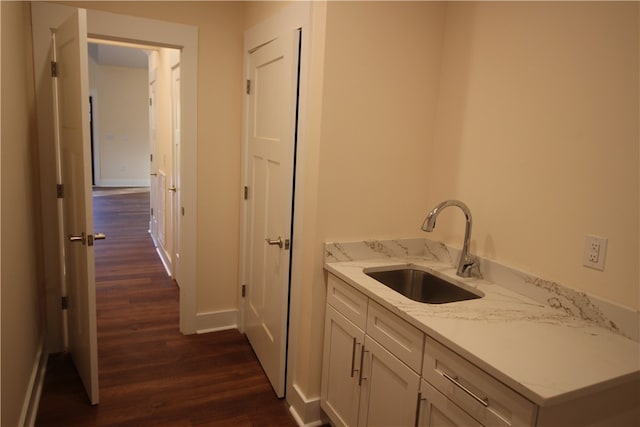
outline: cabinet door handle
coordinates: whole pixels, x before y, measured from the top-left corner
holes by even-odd
[[[355,369],[355,351],[357,342],[355,337],[353,338],[352,349],[351,368],[351,378],[355,377],[354,376],[354,373],[358,371]]]
[[[415,419],[415,423],[414,427],[419,427],[420,413],[421,402],[426,400],[427,399],[422,397],[422,392],[418,392],[417,399],[417,403]]]
[[[444,372],[440,372],[444,377],[455,385],[473,398],[485,407],[489,407],[488,398],[486,397],[480,397],[478,396],[459,382],[457,376],[453,377]]]
[[[362,381],[367,378],[365,378],[363,376],[363,368],[364,358],[364,354],[369,352],[369,351],[364,349],[364,344],[362,347],[360,362],[360,366],[359,377],[358,385],[360,386],[362,385]]]

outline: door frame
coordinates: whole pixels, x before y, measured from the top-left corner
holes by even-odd
[[[181,201],[185,211],[181,226],[182,269],[177,279],[180,283],[180,331],[184,334],[197,333],[196,310],[196,255],[197,127],[197,111],[198,29],[193,26],[103,12],[89,9],[87,13],[88,37],[99,39],[131,42],[143,45],[170,47],[181,50],[181,61],[182,91],[181,96],[182,110],[181,181],[183,188]],[[50,29],[58,27],[77,8],[69,6],[34,1],[32,5],[32,27],[38,122],[41,181],[41,201],[43,210],[52,213],[43,217],[43,235],[45,266],[45,275],[47,279],[47,318],[50,331],[48,351],[63,351],[62,334],[63,327],[60,312],[61,282],[61,264],[60,237],[58,233],[58,215],[53,213],[58,203],[54,191],[49,191],[56,184],[53,132],[52,89],[50,76]]]
[[[294,165],[293,222],[293,230],[291,243],[288,316],[286,377],[285,398],[293,408],[299,406],[298,402],[306,400],[294,382],[294,375],[287,374],[295,371],[295,352],[297,348],[299,309],[297,302],[304,283],[309,281],[302,277],[303,259],[299,245],[302,240],[303,230],[304,193],[296,190],[304,188],[306,171],[304,165],[305,153],[307,149],[307,132],[309,92],[309,81],[311,58],[311,22],[313,2],[294,2],[264,21],[245,31],[244,38],[244,80],[250,79],[250,52],[276,38],[285,31],[301,31],[301,39],[299,57],[298,121],[297,125],[296,158]],[[242,295],[243,287],[247,280],[247,249],[245,244],[248,231],[248,208],[242,196],[240,202],[241,215],[239,276],[238,291],[238,330],[245,332],[245,301]],[[248,124],[248,95],[243,96],[243,118],[241,187],[248,186],[248,166],[249,156],[248,137],[249,133]],[[242,194],[243,188],[238,189]]]

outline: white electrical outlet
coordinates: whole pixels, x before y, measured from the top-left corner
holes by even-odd
[[[607,239],[600,237],[591,235],[587,235],[585,239],[583,262],[584,266],[602,271],[604,270],[604,266],[607,244]]]

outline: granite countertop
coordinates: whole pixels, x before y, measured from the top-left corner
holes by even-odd
[[[457,276],[451,262],[439,260],[430,254],[395,257],[387,253],[366,259],[336,256],[334,251],[326,251],[325,269],[504,383],[538,405],[550,406],[594,393],[630,381],[640,381],[640,344],[620,334],[481,278],[464,279]],[[364,270],[411,264],[482,292],[484,298],[444,304],[428,304],[415,302],[390,289],[365,274]]]

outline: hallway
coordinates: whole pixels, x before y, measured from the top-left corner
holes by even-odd
[[[149,192],[121,192],[122,194],[94,193],[95,230],[106,233],[109,238],[96,244],[96,270],[100,404],[94,408],[89,405],[69,356],[62,354],[50,356],[43,392],[36,422],[36,426],[143,426],[296,426],[285,402],[277,399],[254,354],[243,335],[234,330],[198,335],[183,336],[179,331],[178,286],[166,274],[147,231],[148,225]]]

